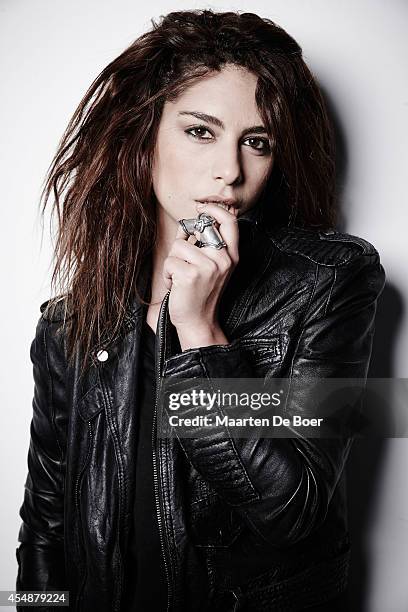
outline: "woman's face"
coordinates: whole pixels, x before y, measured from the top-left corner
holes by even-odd
[[[167,216],[174,220],[197,217],[197,200],[211,200],[211,196],[231,198],[239,216],[255,205],[272,171],[273,161],[269,140],[255,102],[255,93],[257,77],[246,69],[229,64],[220,72],[204,78],[189,88],[175,101],[165,103],[159,127],[153,163],[153,187],[159,206],[158,214]]]

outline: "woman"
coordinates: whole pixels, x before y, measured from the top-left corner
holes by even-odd
[[[59,221],[53,282],[61,280],[61,296],[44,303],[31,350],[35,383],[29,464],[19,539],[17,589],[69,590],[71,610],[347,610],[346,591],[350,550],[345,503],[343,470],[352,438],[260,437],[232,438],[226,426],[213,432],[198,428],[195,437],[157,436],[158,419],[169,409],[158,400],[161,383],[204,378],[366,378],[369,363],[377,299],[384,285],[384,272],[376,250],[367,240],[335,231],[335,176],[333,136],[319,88],[304,62],[299,45],[279,26],[254,14],[201,11],[171,12],[102,71],[83,99],[67,129],[47,178],[44,209],[52,189]],[[187,236],[179,222],[204,212],[215,220],[220,248],[203,247],[202,234]],[[286,410],[295,414],[308,396],[293,394]]]

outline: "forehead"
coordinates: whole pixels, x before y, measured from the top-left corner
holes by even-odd
[[[181,110],[197,110],[214,115],[226,121],[231,117],[237,118],[245,115],[245,120],[256,120],[260,118],[255,98],[255,94],[258,77],[247,69],[235,66],[226,66],[219,72],[214,72],[192,84],[173,102],[167,102],[164,109],[168,113],[176,114]]]

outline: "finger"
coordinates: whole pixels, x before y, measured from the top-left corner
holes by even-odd
[[[238,262],[238,255],[239,233],[238,224],[236,214],[228,211],[213,203],[205,203],[202,205],[197,205],[197,211],[200,213],[206,213],[213,217],[217,222],[218,226],[217,228],[222,238],[225,242],[229,253],[234,262]]]
[[[171,290],[172,286],[172,276],[168,274],[165,274],[164,270],[164,266],[163,265],[162,275],[164,282],[165,286],[168,291]]]
[[[192,265],[196,266],[201,270],[205,270],[210,274],[216,272],[217,268],[219,267],[223,268],[226,263],[224,260],[230,259],[225,249],[218,251],[214,249],[198,249],[195,245],[183,240],[175,240],[169,252],[169,256],[176,257]],[[215,250],[218,256],[214,253],[209,253]]]
[[[176,234],[175,239],[182,239],[185,241],[187,241],[188,240],[190,236],[186,234],[180,223],[177,223],[177,230]]]
[[[175,238],[175,241],[181,242],[185,242],[194,245],[197,239],[196,238],[194,234],[188,235],[185,232],[180,224],[178,224],[177,230]]]
[[[179,285],[183,282],[187,284],[194,279],[197,273],[197,268],[177,257],[167,256],[163,265],[163,278],[165,282],[175,286]]]
[[[205,270],[207,274],[213,275],[218,270],[222,273],[226,273],[231,267],[231,263],[234,261],[227,248],[223,248],[218,250],[210,247],[199,249],[191,242],[187,242],[184,238],[186,235],[180,224],[179,225],[180,230],[177,231],[176,238],[170,250],[169,255],[178,257],[190,263],[198,266],[200,270]],[[197,230],[191,238],[201,240],[203,236]],[[224,212],[228,211],[216,207]],[[234,217],[232,214],[228,216]]]

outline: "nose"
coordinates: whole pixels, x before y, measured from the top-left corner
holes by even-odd
[[[228,185],[237,183],[242,181],[242,171],[239,147],[237,147],[232,144],[228,144],[217,151],[217,156],[213,164],[213,177],[217,180],[221,179]]]

